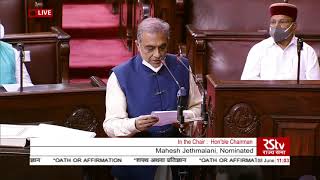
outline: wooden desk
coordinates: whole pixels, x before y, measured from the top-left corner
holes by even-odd
[[[31,87],[26,87],[22,93],[16,92],[4,92],[0,93],[0,123],[28,123],[52,121],[56,124],[83,130],[95,131],[98,136],[106,136],[103,130],[102,125],[105,114],[105,87],[93,87],[89,84],[50,84],[46,85],[38,85]]]
[[[2,87],[0,94],[0,123],[8,123],[12,124],[21,123],[25,123],[46,122],[51,121],[55,124],[85,130],[95,131],[99,137],[106,137],[102,127],[102,123],[105,116],[105,87],[93,87],[89,84],[50,84],[46,85],[38,85],[31,87],[26,87],[22,93],[16,92],[5,92]],[[38,180],[47,179],[63,179],[76,180],[85,179],[85,175],[97,179],[102,179],[106,180],[111,178],[109,173],[110,167],[103,167],[63,166],[29,166],[29,148],[0,148],[0,166],[1,172],[6,172],[1,174],[1,179],[40,179]]]
[[[207,76],[207,87],[209,99],[211,99],[209,103],[210,119],[208,133],[208,137],[251,137],[268,136],[273,137],[282,136],[286,136],[290,137],[291,145],[291,156],[300,157],[298,160],[303,159],[304,163],[302,162],[296,163],[292,160],[290,168],[287,168],[288,172],[281,172],[277,178],[288,177],[297,177],[307,173],[304,172],[320,174],[316,169],[320,163],[311,157],[320,156],[320,85],[320,81],[303,81],[299,85],[294,81],[224,81],[214,80],[211,76]]]

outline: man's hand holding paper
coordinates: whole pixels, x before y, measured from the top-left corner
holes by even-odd
[[[140,130],[138,131],[143,131],[149,128],[159,121],[158,117],[150,115],[142,115],[138,117],[137,118],[135,122],[136,129]]]
[[[168,124],[178,123],[177,118],[177,111],[153,111],[151,114],[151,116],[158,117],[159,119],[159,121],[152,126],[162,126]],[[182,112],[185,117],[186,122],[195,120],[195,117],[193,112],[189,110],[186,110]]]

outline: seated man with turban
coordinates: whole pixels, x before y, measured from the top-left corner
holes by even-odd
[[[274,3],[269,8],[271,16],[270,21],[270,30],[269,28],[270,37],[258,43],[252,47],[247,57],[246,63],[240,80],[293,80],[297,79],[298,60],[297,49],[297,37],[295,37],[295,33],[297,26],[296,22],[298,9],[295,5],[287,3]],[[303,50],[301,51],[300,74],[300,80],[320,80],[320,73],[318,59],[317,55],[313,48],[307,44],[303,42]]]
[[[12,45],[7,43],[0,40],[0,84],[16,84],[20,83],[20,58],[19,53],[16,49],[12,47]],[[32,84],[30,77],[25,66],[23,66],[23,83],[28,84]],[[1,40],[4,36],[4,28],[1,23],[0,26],[0,38]]]

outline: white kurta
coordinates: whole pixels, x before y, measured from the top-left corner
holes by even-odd
[[[136,117],[134,118],[128,118],[126,98],[120,86],[116,76],[113,72],[108,80],[107,84],[106,93],[106,114],[104,122],[103,127],[108,136],[112,137],[123,136],[131,136],[140,131],[136,129],[135,124]],[[187,122],[189,118],[199,117],[201,112],[201,104],[202,100],[201,95],[191,73],[190,72],[189,83],[190,84],[189,91],[188,110],[184,111],[184,114]],[[157,68],[153,68],[150,64],[143,60],[143,64],[145,65],[155,72],[157,72],[160,70],[161,66]]]
[[[249,52],[243,72],[240,80],[293,80],[297,79],[297,68],[298,64],[297,47],[297,38],[293,37],[291,41],[287,47],[283,49],[275,43],[272,37],[271,37],[260,42],[253,46]],[[320,80],[320,73],[318,59],[317,55],[313,48],[309,45],[303,42],[303,49],[301,52],[300,77],[301,80]]]

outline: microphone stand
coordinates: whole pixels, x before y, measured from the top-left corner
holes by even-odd
[[[180,57],[182,56],[181,51],[177,56],[177,61],[178,59],[179,63],[183,65],[186,70],[190,72],[194,79],[196,84],[198,85],[200,92],[202,96],[201,111],[201,117],[203,122],[203,126],[202,128],[206,130],[207,129],[208,121],[209,121],[208,117],[208,113],[206,103],[206,94],[207,96],[206,90],[205,90],[202,82],[198,80],[198,79],[193,73],[183,62]],[[205,136],[206,132],[205,130],[203,134],[201,134],[201,137]]]
[[[201,132],[200,137],[204,137],[206,135],[206,131],[208,123],[208,115],[206,103],[206,91],[204,88],[202,81],[199,80],[191,70],[189,67],[187,67],[181,59],[182,56],[181,49],[180,49],[177,59],[182,66],[192,75],[192,77],[197,85],[202,96],[201,111],[201,116],[203,124],[202,127]],[[180,180],[182,180],[186,179],[189,175],[190,168],[189,170],[188,167],[181,167],[179,170],[179,174]],[[181,125],[180,123],[180,133],[182,129],[183,134],[186,134],[183,124]],[[202,168],[200,168],[200,177],[204,174],[203,171],[206,171]],[[202,131],[203,130],[204,128],[204,131]]]
[[[184,125],[185,119],[183,113],[186,107],[185,108],[186,103],[185,102],[187,94],[186,90],[183,86],[182,88],[179,83],[166,64],[165,59],[167,58],[165,57],[162,61],[162,63],[165,67],[169,73],[170,75],[177,85],[179,89],[177,93],[177,119],[179,123],[179,131],[181,135],[185,135],[185,129]],[[189,171],[188,173],[187,167],[180,167],[176,169],[180,180],[185,180],[188,175]]]
[[[166,58],[166,57],[161,61],[162,63],[168,71],[170,75],[173,79],[177,85],[179,89],[177,93],[177,119],[179,123],[179,132],[182,134],[184,134],[184,119],[183,110],[185,110],[184,102],[187,95],[186,90],[183,86],[182,88],[179,83],[172,73],[171,71],[166,64],[165,60]]]
[[[204,89],[202,93],[202,97],[201,112],[201,116],[203,119],[203,128],[205,128],[206,130],[208,123],[208,113],[206,103],[206,99],[207,93]]]
[[[25,58],[24,53],[24,47],[23,43],[18,43],[17,45],[20,52],[20,93],[23,92],[23,70],[24,56]]]
[[[297,84],[301,83],[300,82],[300,69],[301,55],[301,51],[303,48],[303,40],[302,38],[298,38],[297,41],[297,48],[298,62],[297,77]]]
[[[181,134],[185,134],[185,130],[184,125],[185,119],[183,113],[184,110],[186,109],[184,103],[183,103],[187,95],[186,90],[184,87],[180,87],[177,94],[178,99],[177,114],[177,119],[179,123],[179,131]]]

